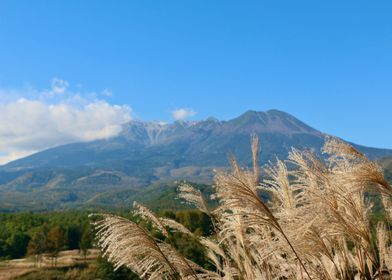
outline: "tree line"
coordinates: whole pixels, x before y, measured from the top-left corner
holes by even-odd
[[[77,249],[83,252],[94,247],[94,233],[91,226],[91,218],[89,218],[89,212],[83,211],[65,211],[63,212],[33,213],[29,212],[11,213],[0,213],[0,260],[22,258],[28,256],[35,257],[38,265],[43,254],[52,257],[55,262],[59,252],[63,250],[72,250]],[[201,235],[208,236],[211,232],[211,222],[208,216],[196,210],[183,210],[179,211],[171,210],[161,210],[159,215],[174,219],[188,227],[193,232],[197,235]],[[187,255],[199,259],[203,258],[203,253],[198,251],[197,244],[189,240],[184,239],[181,235],[177,234],[170,237],[170,242],[178,246]],[[136,219],[128,211],[124,212],[118,211],[117,214],[130,219]]]
[[[6,213],[0,214],[0,259],[11,259],[20,258],[29,255],[39,256],[45,253],[50,254],[54,259],[61,250],[86,249],[91,247],[92,236],[90,223],[87,212],[82,212],[70,211],[70,212],[36,213]]]

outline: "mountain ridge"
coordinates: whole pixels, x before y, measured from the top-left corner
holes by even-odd
[[[291,148],[309,149],[319,153],[326,135],[289,114],[278,110],[269,110],[265,112],[249,111],[231,120],[219,120],[212,118],[200,121],[178,121],[171,123],[132,121],[124,125],[123,130],[118,136],[107,139],[58,146],[12,162],[0,167],[0,209],[10,201],[19,199],[25,203],[39,208],[34,199],[42,202],[43,198],[48,199],[45,207],[60,205],[71,207],[89,202],[94,203],[94,198],[99,197],[101,193],[112,192],[140,193],[147,186],[157,183],[171,182],[177,180],[187,180],[203,183],[212,182],[214,168],[228,168],[228,154],[234,154],[242,165],[251,165],[250,135],[255,134],[259,136],[262,150],[260,159],[262,164],[275,160],[276,157],[284,159]],[[356,148],[373,158],[392,156],[392,150],[372,148],[354,144]]]
[[[208,131],[215,129],[217,134],[243,133],[266,132],[274,132],[291,135],[297,133],[309,133],[322,137],[322,133],[300,121],[294,117],[284,112],[274,109],[264,112],[260,112],[249,110],[238,117],[230,120],[219,120],[212,117],[205,120],[197,121],[176,121],[170,124],[155,121],[151,122],[146,122],[138,120],[131,121],[123,126],[123,131],[117,136],[112,138],[87,142],[73,143],[50,148],[18,160],[13,161],[2,166],[0,168],[15,166],[26,159],[35,158],[37,154],[45,153],[49,151],[57,149],[60,147],[76,147],[85,143],[103,143],[114,138],[118,139],[123,138],[128,144],[135,145],[135,148],[141,148],[141,146],[152,146],[173,141],[172,137],[176,132],[181,134],[177,136],[185,136],[180,133],[189,132],[188,133],[200,130]]]
[[[178,142],[192,140],[206,140],[207,137],[225,136],[229,137],[234,134],[246,134],[246,138],[253,134],[263,134],[268,137],[268,135],[276,133],[290,137],[301,134],[312,137],[318,138],[318,142],[324,138],[325,134],[311,127],[289,114],[279,110],[273,109],[265,112],[261,112],[249,110],[238,117],[227,121],[210,118],[200,121],[176,121],[171,124],[159,122],[145,122],[137,120],[125,124],[122,131],[118,136],[107,139],[76,143],[67,144],[45,150],[18,160],[13,161],[0,167],[0,170],[31,168],[37,167],[31,163],[45,165],[45,161],[53,166],[53,159],[62,157],[67,161],[67,152],[71,150],[83,153],[86,147],[91,148],[97,147],[96,151],[115,150],[116,146],[120,149],[128,146],[130,151],[136,151],[141,149],[170,144],[174,142]],[[388,155],[392,155],[392,150],[384,149],[379,149],[353,144],[361,149],[371,157],[376,158]],[[70,163],[76,165],[81,162],[73,157]],[[54,153],[51,159],[48,158],[48,154]],[[287,150],[287,145],[283,145]]]

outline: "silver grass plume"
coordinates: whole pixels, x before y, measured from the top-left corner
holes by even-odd
[[[194,206],[202,212],[207,214],[210,215],[207,204],[200,191],[200,190],[196,189],[189,184],[187,183],[183,183],[178,186],[179,197],[188,203]]]
[[[154,239],[142,228],[136,224],[124,218],[112,215],[105,214],[101,214],[101,219],[94,223],[97,232],[98,246],[102,248],[105,257],[106,255],[109,261],[113,263],[116,269],[124,265],[136,273],[142,278],[149,279],[176,279],[179,272],[175,266],[169,262],[168,258]]]
[[[353,147],[336,138],[328,137],[322,151],[328,156],[326,160],[318,158],[313,152],[293,149],[290,153],[288,161],[277,160],[275,164],[269,164],[265,169],[265,177],[259,184],[260,174],[257,159],[259,143],[256,137],[252,136],[252,147],[253,169],[241,168],[235,158],[231,158],[232,172],[218,171],[215,178],[215,196],[220,204],[214,211],[210,211],[200,191],[187,184],[179,185],[180,197],[212,217],[215,233],[209,237],[198,237],[176,221],[157,216],[147,208],[136,203],[133,212],[145,220],[167,237],[172,232],[179,232],[196,237],[205,248],[207,257],[216,269],[209,271],[182,256],[172,247],[161,240],[156,240],[144,229],[134,223],[122,218],[104,214],[95,225],[98,230],[98,244],[117,268],[122,265],[129,267],[144,279],[211,279],[240,280],[317,279],[321,280],[390,279],[389,274],[392,270],[392,248],[389,228],[392,217],[391,188],[377,164],[371,161]],[[373,205],[364,195],[369,191],[377,193],[381,196],[387,218],[386,223],[380,223],[376,229],[372,228],[369,218]],[[260,200],[259,190],[268,192],[272,199],[268,202]]]

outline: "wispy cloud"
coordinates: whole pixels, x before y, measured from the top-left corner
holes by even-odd
[[[27,93],[24,89],[15,90],[0,89],[0,109],[1,113],[0,124],[0,165],[10,161],[50,147],[73,142],[101,139],[114,136],[121,132],[122,124],[131,120],[131,108],[126,105],[113,105],[102,99],[97,99],[94,93],[85,94],[71,91],[68,81],[56,78],[51,81],[51,88],[42,90],[31,90]],[[6,97],[7,93],[11,93],[12,99]]]
[[[112,91],[108,89],[104,89],[101,94],[106,97],[112,97],[113,95]]]
[[[192,110],[194,109],[184,108],[181,108],[174,110],[171,112],[174,120],[185,120],[185,119],[193,116],[196,115],[196,111]]]
[[[67,89],[69,85],[70,84],[66,81],[62,79],[57,78],[53,78],[51,82],[51,92],[54,94],[63,94]]]

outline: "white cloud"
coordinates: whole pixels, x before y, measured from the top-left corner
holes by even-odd
[[[69,85],[70,84],[66,81],[58,78],[53,78],[51,81],[51,92],[54,94],[63,94],[67,89]]]
[[[101,94],[104,96],[108,97],[112,97],[113,95],[112,91],[108,89],[104,89]]]
[[[181,108],[179,109],[174,110],[171,112],[174,120],[183,120],[185,119],[193,116],[197,114],[196,113],[194,110],[185,108]]]
[[[73,93],[68,90],[69,85],[66,81],[59,79],[53,79],[50,90],[37,91],[37,97],[23,98],[23,91],[20,92],[19,97],[12,100],[5,101],[0,97],[0,110],[1,114],[0,123],[0,164],[22,157],[47,148],[72,142],[87,141],[106,138],[114,136],[121,132],[122,124],[131,120],[131,108],[126,105],[114,105],[110,104],[104,100],[86,98],[82,93]],[[48,92],[61,95],[64,97],[53,100],[53,96],[46,95]],[[0,95],[7,93],[7,90],[0,90]],[[95,96],[89,94],[85,96]]]
[[[17,159],[22,158],[31,154],[35,152],[36,151],[11,151],[11,152],[0,155],[0,165],[5,164],[12,161]]]

